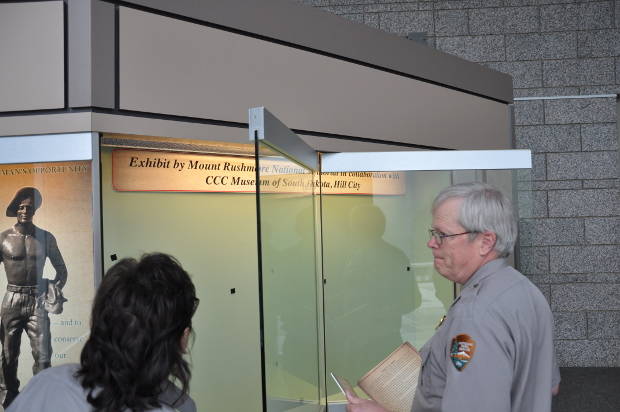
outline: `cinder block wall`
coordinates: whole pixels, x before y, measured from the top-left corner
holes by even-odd
[[[297,1],[400,36],[423,32],[427,35],[427,45],[512,75],[517,99],[515,103],[515,124],[516,148],[530,148],[534,152],[533,191],[525,194],[533,203],[532,211],[521,220],[521,269],[547,296],[555,316],[557,352],[561,366],[620,366],[620,228],[618,106],[616,98],[603,96],[620,93],[620,1],[519,0],[406,1],[374,0],[297,0]],[[584,98],[557,98],[560,96],[599,96]]]

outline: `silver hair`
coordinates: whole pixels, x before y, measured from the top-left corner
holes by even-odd
[[[442,190],[433,201],[432,212],[435,213],[436,209],[445,201],[452,198],[459,198],[463,199],[460,209],[458,223],[467,231],[479,233],[487,231],[496,233],[496,240],[495,249],[500,257],[506,257],[512,252],[517,238],[517,225],[511,201],[498,189],[488,184],[482,183],[465,183],[451,186]],[[474,238],[476,234],[471,234],[470,239]]]

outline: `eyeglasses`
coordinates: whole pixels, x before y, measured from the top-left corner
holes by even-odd
[[[195,313],[196,312],[200,302],[200,299],[199,299],[195,297],[194,298],[193,309],[193,313]]]
[[[433,229],[429,229],[429,239],[433,237],[438,245],[442,245],[444,237],[445,238],[447,238],[466,234],[475,233],[477,232],[470,231],[454,234],[446,234],[440,231]]]

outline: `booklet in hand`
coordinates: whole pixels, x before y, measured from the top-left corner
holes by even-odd
[[[418,381],[421,365],[421,356],[409,342],[404,342],[387,357],[363,376],[358,382],[358,386],[369,396],[387,410],[391,412],[410,412]],[[343,393],[348,392],[357,396],[352,386],[346,379],[331,373],[333,379]]]

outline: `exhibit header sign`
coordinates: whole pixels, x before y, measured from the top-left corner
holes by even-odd
[[[254,159],[250,157],[214,155],[125,149],[115,149],[112,154],[112,176],[114,190],[121,191],[224,192],[245,193],[255,193],[256,167]],[[260,193],[307,193],[313,189],[321,189],[322,194],[375,195],[402,195],[405,191],[405,174],[401,172],[344,172],[316,174],[314,176],[308,171],[295,163],[278,157],[260,159]]]

